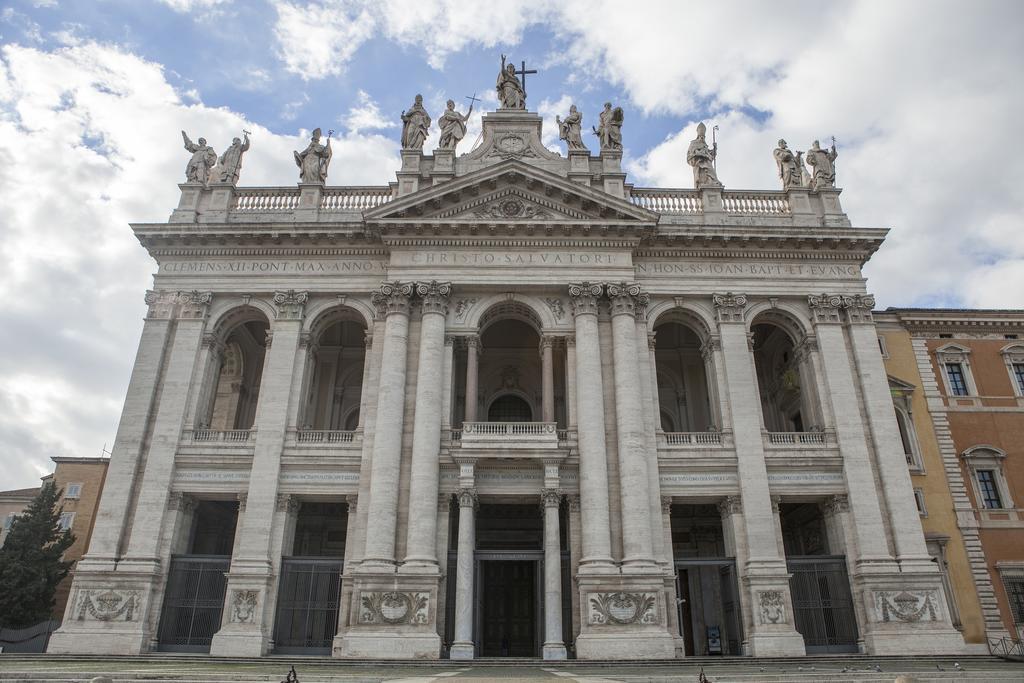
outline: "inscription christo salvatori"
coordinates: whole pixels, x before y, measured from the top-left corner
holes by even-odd
[[[722,263],[699,261],[675,261],[671,262],[635,262],[635,269],[638,276],[676,276],[680,275],[699,276],[742,276],[762,278],[781,277],[806,278],[841,278],[860,277],[860,272],[857,266],[852,264],[789,264],[752,262],[748,263]]]
[[[320,274],[331,275],[347,273],[360,273],[379,274],[384,272],[384,263],[377,260],[239,260],[233,261],[184,262],[171,261],[160,264],[160,273],[168,275],[187,274],[245,275],[256,273],[280,273],[313,275]]]
[[[414,266],[432,266],[507,267],[540,266],[605,266],[630,267],[630,255],[623,253],[595,252],[521,251],[462,251],[440,252],[398,252],[391,255],[393,265]]]

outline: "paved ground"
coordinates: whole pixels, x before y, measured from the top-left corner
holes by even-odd
[[[905,680],[923,683],[936,681],[979,682],[1024,681],[1024,663],[1012,663],[992,658],[803,658],[799,660],[705,659],[665,663],[568,663],[553,664],[531,660],[464,663],[446,661],[418,664],[399,663],[341,662],[327,659],[271,658],[255,661],[166,656],[119,658],[95,658],[0,655],[0,680],[45,683],[90,681],[95,676],[107,676],[118,682],[169,683],[240,683],[281,681],[294,664],[300,683],[377,683],[433,683],[481,681],[539,680],[587,683],[697,682],[702,668],[710,683],[781,683],[790,681],[807,683],[893,682],[902,674],[911,676]]]

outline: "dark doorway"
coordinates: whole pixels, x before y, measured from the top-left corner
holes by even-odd
[[[482,597],[481,614],[482,626],[481,657],[531,657],[537,655],[537,618],[536,579],[538,563],[534,561],[512,561],[492,560],[481,562],[481,584],[480,589]]]
[[[330,654],[333,640],[337,629],[341,582],[348,516],[347,505],[339,503],[319,502],[303,502],[298,513],[291,555],[282,558],[275,627],[275,651],[284,654]]]
[[[172,555],[165,591],[158,634],[159,649],[165,651],[208,652],[213,636],[220,628],[226,588],[226,574],[229,568],[238,512],[238,503],[234,501],[198,501],[190,520],[190,532],[186,553]]]

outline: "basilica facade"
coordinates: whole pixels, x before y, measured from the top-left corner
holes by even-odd
[[[659,659],[711,654],[764,656],[830,652],[897,654],[962,652],[966,649],[923,535],[862,269],[887,230],[850,224],[833,183],[793,175],[782,190],[735,191],[721,187],[701,133],[690,151],[697,189],[634,188],[621,167],[621,110],[608,110],[597,155],[569,128],[565,156],[541,144],[542,118],[513,103],[483,117],[483,137],[471,151],[457,155],[460,114],[452,114],[450,145],[425,155],[412,110],[397,179],[380,187],[334,187],[324,183],[331,146],[316,139],[295,158],[303,177],[297,187],[237,188],[238,165],[182,184],[180,204],[166,223],[132,225],[158,266],[90,548],[77,568],[64,622],[49,651],[125,654],[165,650],[255,657],[278,651],[350,658],[528,657],[598,659]]]

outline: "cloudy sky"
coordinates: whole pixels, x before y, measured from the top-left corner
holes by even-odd
[[[731,189],[778,187],[771,151],[780,136],[802,150],[815,138],[839,140],[838,178],[845,207],[856,225],[890,227],[890,238],[865,271],[881,306],[1024,307],[1024,153],[1021,113],[1024,109],[1024,2],[1006,1],[717,2],[575,0],[520,2],[401,0],[6,0],[0,17],[0,489],[34,486],[54,455],[94,456],[112,442],[144,314],[143,296],[155,264],[133,238],[127,223],[165,220],[176,203],[187,157],[178,131],[206,137],[219,153],[243,127],[255,133],[241,178],[243,186],[296,183],[291,149],[302,149],[313,127],[336,130],[329,184],[385,184],[399,167],[397,117],[420,91],[435,120],[449,96],[465,106],[473,93],[494,109],[494,81],[501,53],[540,71],[527,82],[528,106],[550,120],[576,102],[590,126],[604,100],[625,109],[624,161],[636,185],[692,186],[684,152],[697,120],[719,124],[719,176]],[[477,105],[467,143],[480,131]],[[557,148],[553,125],[547,125],[545,142]]]

